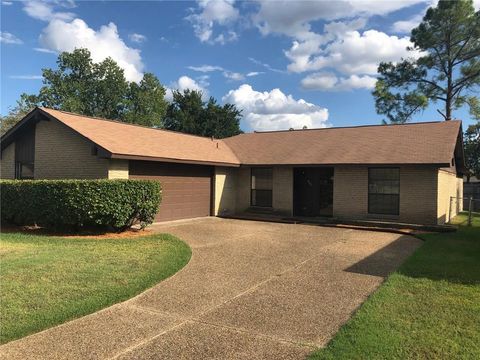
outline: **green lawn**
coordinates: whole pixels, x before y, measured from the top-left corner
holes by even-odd
[[[476,215],[472,228],[466,227],[466,215],[459,215],[455,220],[459,227],[457,233],[431,234],[421,235],[426,242],[404,264],[399,270],[391,275],[378,291],[367,300],[353,317],[337,334],[327,347],[312,354],[311,359],[480,359],[480,214]]]
[[[2,233],[0,240],[0,303],[1,307],[0,328],[0,342],[4,343],[84,315],[129,298],[170,276],[188,263],[192,251],[185,243],[170,235],[162,234],[129,238],[104,239],[68,238],[29,235],[18,233]]]

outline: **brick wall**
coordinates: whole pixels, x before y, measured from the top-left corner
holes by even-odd
[[[440,224],[447,222],[462,210],[462,201],[457,198],[463,197],[463,179],[457,177],[455,173],[454,173],[441,169],[438,172],[438,200],[437,219]],[[449,199],[453,197],[452,201]]]
[[[78,134],[57,121],[52,120],[48,121],[41,121],[36,125],[35,146],[35,179],[84,179],[107,178],[108,174],[108,160],[99,158],[92,154],[92,145]]]
[[[129,162],[128,160],[118,159],[109,159],[108,164],[108,179],[128,179],[129,177]]]
[[[438,170],[436,168],[414,167],[402,167],[400,170],[400,212],[399,221],[406,222],[426,224],[437,224],[437,174]]]
[[[272,201],[272,205],[275,212],[279,213],[283,213],[286,215],[292,215],[293,211],[293,167],[273,167],[273,178]]]
[[[250,207],[250,191],[251,181],[250,177],[251,175],[251,171],[250,167],[241,167],[237,169],[237,180],[236,203],[236,212],[240,212],[244,211]]]
[[[344,166],[338,166],[334,168],[334,183],[333,206],[333,216],[340,218],[365,218],[368,210],[368,167]]]
[[[427,224],[437,224],[437,169],[428,167],[405,166],[400,168],[400,212],[399,216],[381,216],[368,214],[368,167],[364,166],[335,166],[334,183],[334,217],[353,219],[382,219],[394,221]]]
[[[214,215],[225,215],[234,214],[236,207],[236,196],[237,172],[237,168],[217,167],[215,169],[215,174],[214,205]]]
[[[1,155],[0,164],[0,179],[15,179],[15,142],[6,147],[3,151]]]

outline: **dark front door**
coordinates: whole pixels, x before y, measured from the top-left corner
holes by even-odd
[[[332,167],[306,167],[304,168],[294,168],[294,215],[299,216],[306,216],[310,217],[319,216],[333,216],[333,178],[334,172]]]

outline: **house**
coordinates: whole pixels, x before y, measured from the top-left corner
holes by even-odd
[[[103,178],[114,179],[153,179],[161,181],[163,188],[163,200],[155,220],[161,221],[202,216],[240,213],[252,208],[259,208],[288,216],[320,217],[327,216],[342,219],[369,219],[426,224],[442,224],[461,209],[450,206],[450,197],[461,197],[464,165],[461,121],[451,121],[407,124],[403,125],[383,125],[248,133],[220,140],[143,127],[105,119],[93,118],[45,108],[36,108],[1,138],[1,177],[5,179],[59,179],[66,178],[89,179]]]

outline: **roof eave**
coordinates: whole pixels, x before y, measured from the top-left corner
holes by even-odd
[[[112,153],[109,157],[113,159],[137,160],[144,161],[164,162],[175,163],[193,164],[202,165],[220,166],[231,167],[240,167],[240,163],[222,162],[206,161],[200,160],[186,159],[172,158],[158,157],[137,155],[125,154],[120,154]]]
[[[33,109],[28,113],[18,122],[4,134],[0,137],[1,148],[2,152],[13,140],[12,139],[17,131],[18,131],[25,127],[30,121],[33,118],[40,112],[40,108],[36,107]]]
[[[306,167],[311,167],[318,166],[322,167],[333,166],[395,166],[419,166],[444,167],[450,167],[450,162],[434,163],[378,163],[372,162],[374,163],[241,163],[240,167],[241,166],[277,166],[283,166]]]

